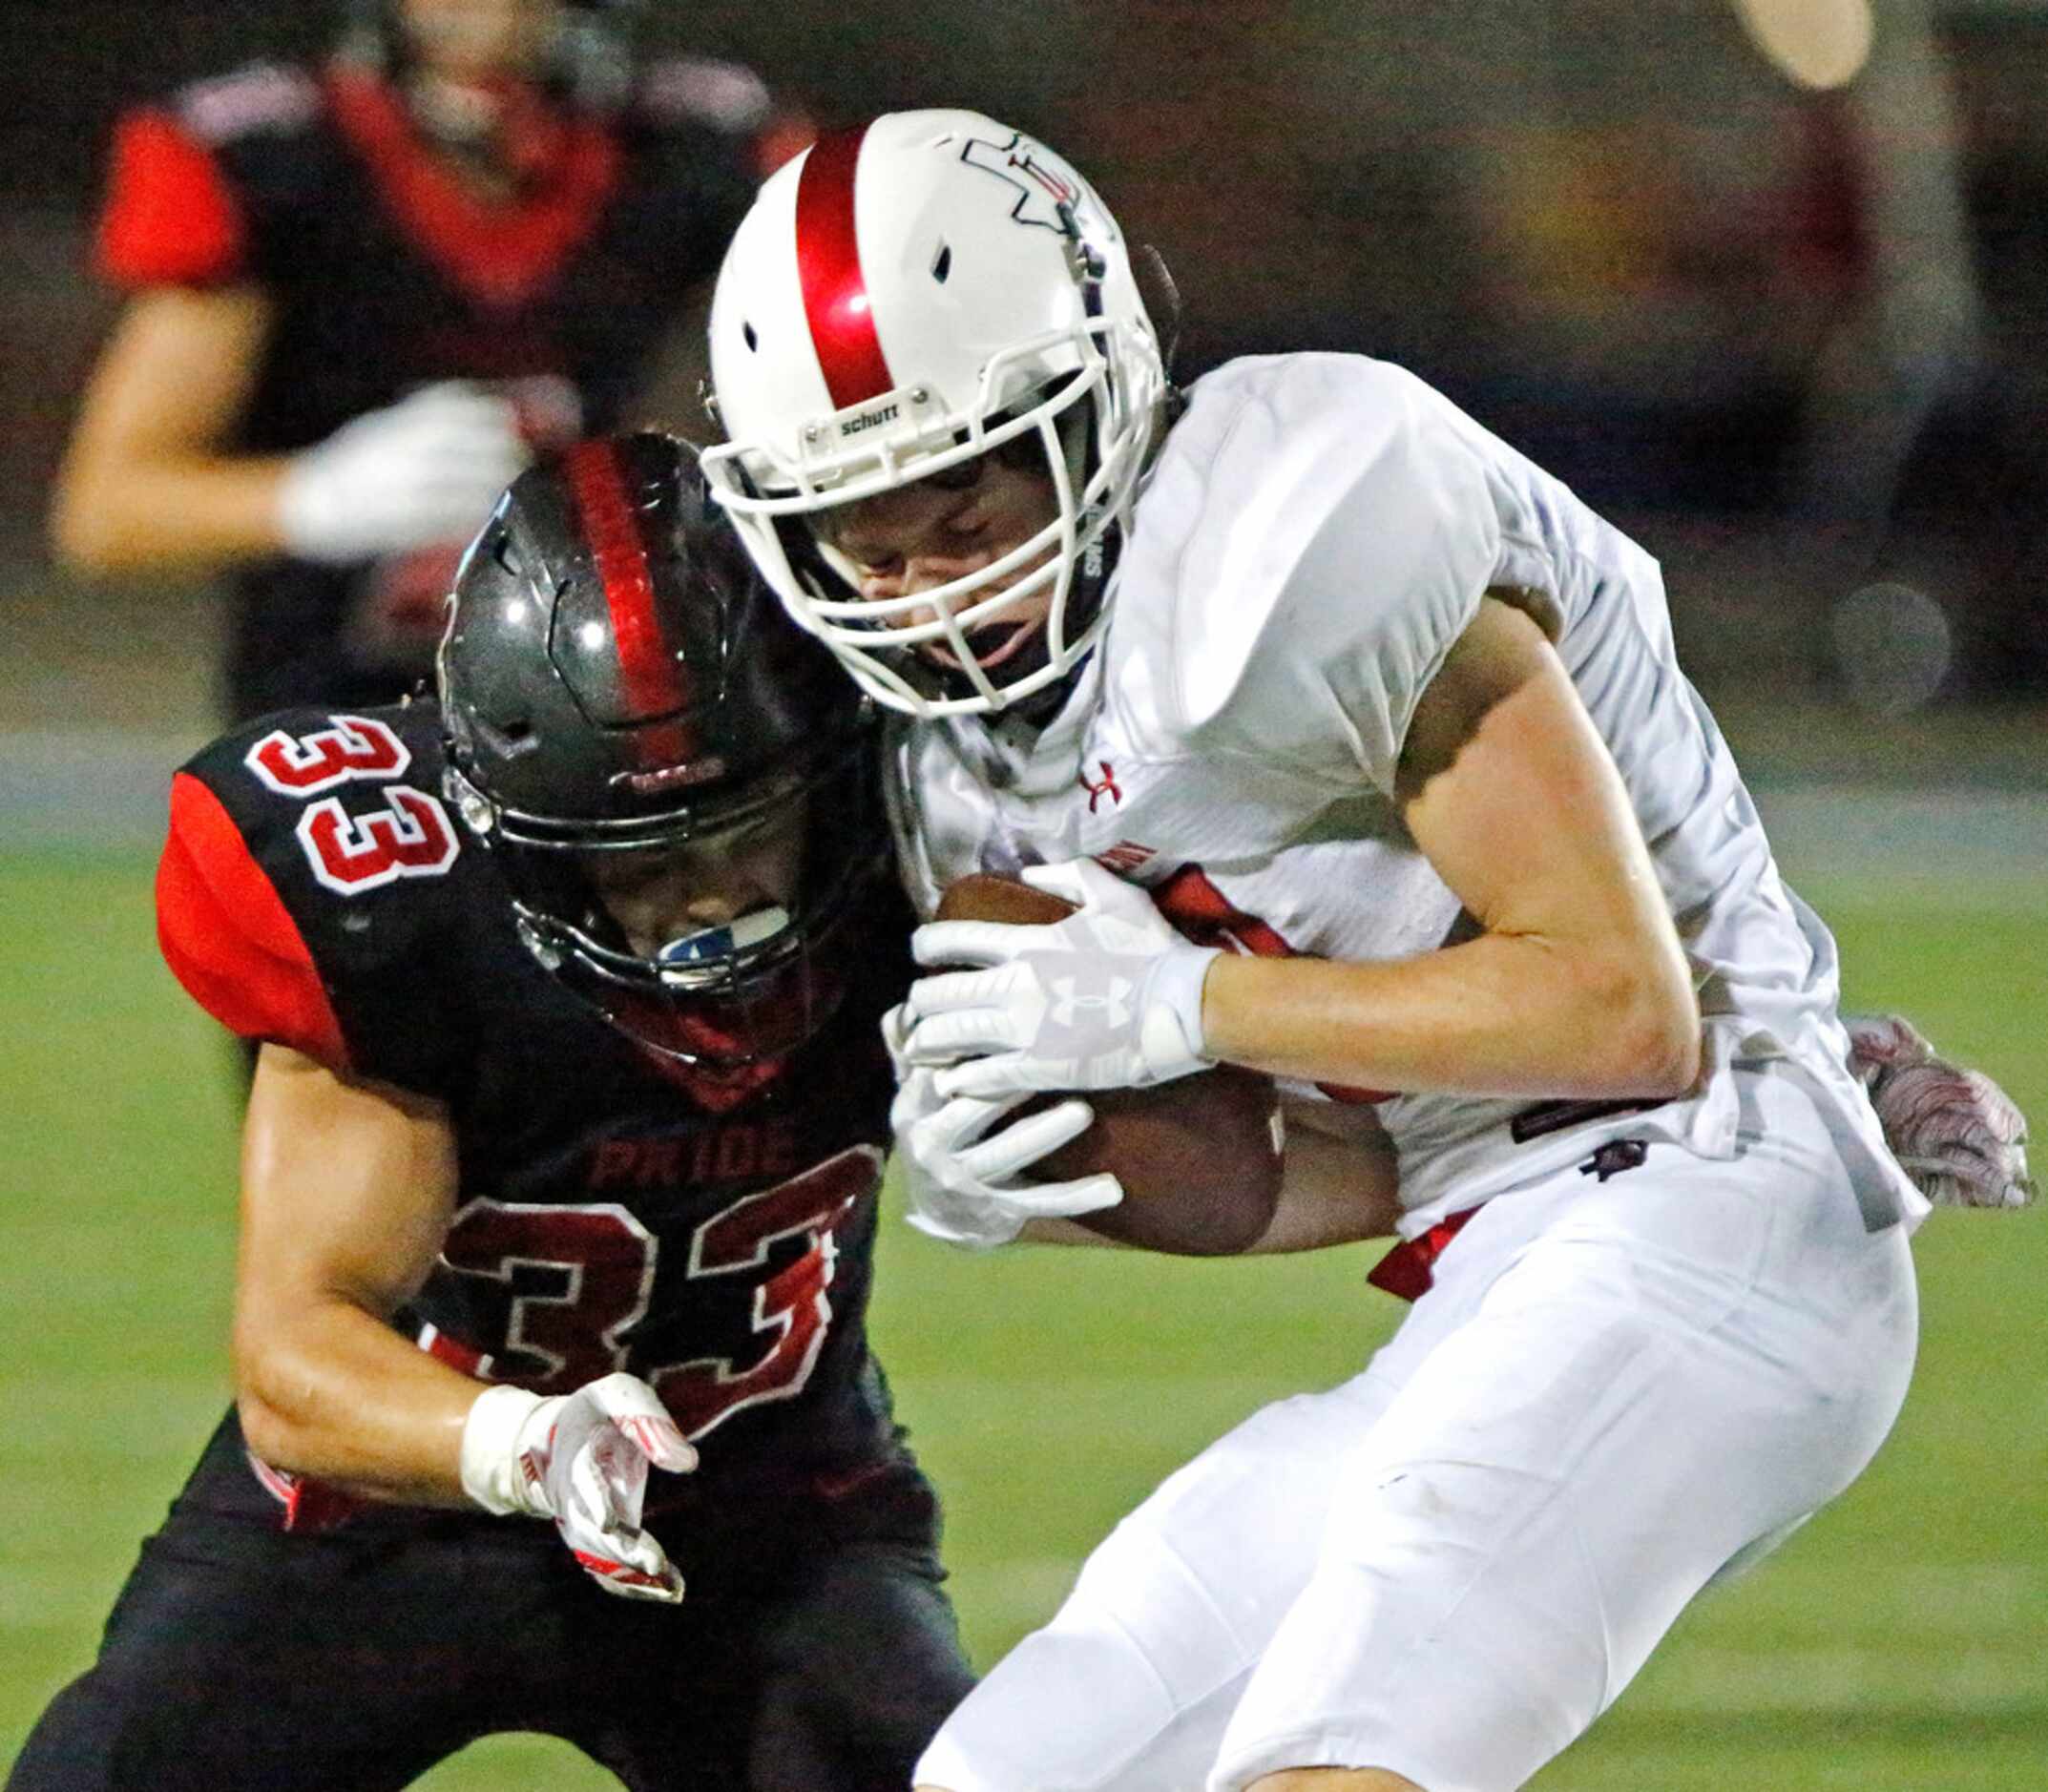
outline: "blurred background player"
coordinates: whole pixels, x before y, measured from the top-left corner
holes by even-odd
[[[1055,925],[940,921],[916,936],[922,977],[889,1031],[909,1073],[895,1114],[913,1195],[933,1183],[957,1203],[1028,1093],[1143,1087],[1237,1062],[1284,1078],[1299,1115],[1371,1103],[1399,1151],[1404,1240],[1374,1276],[1416,1305],[1361,1375],[1257,1413],[1168,1481],[1093,1554],[1060,1615],[998,1666],[942,1730],[918,1781],[962,1792],[1055,1785],[1511,1792],[1619,1697],[1691,1597],[1732,1564],[1759,1556],[1862,1472],[1904,1401],[1918,1323],[1906,1233],[1925,1211],[1850,1069],[1831,936],[1784,886],[1731,755],[1679,668],[1655,560],[1412,374],[1356,354],[1246,356],[1175,392],[1120,231],[1078,172],[1037,140],[973,112],[928,110],[826,136],[767,183],[726,257],[712,312],[712,362],[729,443],[705,454],[715,490],[788,609],[900,722],[885,757],[908,880],[923,909],[964,873],[1007,868],[1077,906]],[[2018,1115],[2004,1111],[1957,1155],[1991,1205],[2026,1198]]]
[[[644,434],[580,446],[521,476],[465,562],[434,701],[360,712],[297,709],[217,741],[178,776],[157,890],[163,952],[194,998],[261,1051],[244,1132],[243,1214],[234,1336],[237,1402],[120,1596],[95,1666],[56,1698],[29,1741],[9,1786],[399,1786],[482,1734],[523,1729],[563,1736],[632,1786],[868,1789],[906,1783],[915,1755],[971,1683],[939,1580],[936,1499],[907,1449],[863,1329],[892,1076],[876,1020],[905,985],[907,922],[878,844],[869,715],[823,652],[790,627],[722,530],[703,524],[689,450]]]
[[[426,674],[458,549],[533,448],[617,427],[635,404],[668,408],[647,384],[694,385],[693,364],[672,347],[693,288],[711,271],[757,180],[804,131],[743,67],[702,60],[635,61],[625,0],[362,0],[338,52],[313,65],[260,61],[126,115],[118,127],[97,241],[101,271],[130,295],[92,376],[53,497],[52,535],[65,561],[92,573],[233,574],[236,596],[221,700],[231,720],[303,701],[361,704],[392,700]]]

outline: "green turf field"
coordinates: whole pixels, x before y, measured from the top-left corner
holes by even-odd
[[[0,1761],[10,1761],[41,1703],[87,1661],[111,1596],[220,1408],[235,1169],[225,1049],[158,965],[151,940],[145,857],[0,852],[0,913],[6,916],[0,1050]],[[1696,1608],[1616,1713],[1536,1783],[1542,1792],[2040,1792],[2048,1781],[2048,1334],[2041,1318],[2048,1267],[2040,1217],[1942,1214],[1919,1235],[1926,1321],[1922,1367],[1899,1431],[1865,1480],[1760,1573]],[[1124,1256],[1041,1252],[965,1260],[888,1225],[875,1326],[904,1410],[948,1499],[954,1588],[976,1658],[985,1664],[1056,1602],[1083,1549],[1164,1470],[1265,1397],[1342,1378],[1395,1319],[1394,1303],[1362,1287],[1359,1253],[1264,1264],[1174,1264]],[[1854,900],[1808,874],[1802,884],[1841,933],[1853,1003],[1903,1007],[1946,1047],[1991,1067],[2037,1115],[2048,1115],[2048,872],[1954,902],[1856,884]],[[437,1788],[576,1788],[613,1783],[554,1744],[512,1740],[474,1749],[424,1782]]]

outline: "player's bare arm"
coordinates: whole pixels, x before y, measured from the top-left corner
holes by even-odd
[[[1292,1769],[1264,1777],[1254,1782],[1250,1792],[1422,1792],[1415,1782],[1398,1774],[1384,1769],[1311,1768]]]
[[[276,514],[282,458],[232,455],[225,449],[251,396],[259,362],[273,324],[274,306],[261,286],[243,283],[217,289],[158,288],[140,293],[126,305],[92,376],[57,483],[51,522],[53,545],[67,563],[93,573],[202,571],[280,552]]]
[[[444,1240],[458,1188],[456,1136],[444,1105],[387,1084],[341,1074],[290,1049],[264,1046],[244,1127],[242,1231],[233,1335],[238,1407],[248,1448],[266,1464],[372,1499],[554,1518],[579,1563],[610,1592],[670,1603],[682,1597],[682,1579],[638,1521],[647,1468],[691,1469],[697,1457],[651,1388],[631,1375],[612,1374],[548,1402],[513,1386],[482,1385],[413,1345],[385,1322],[422,1284]]]
[[[60,554],[92,573],[207,572],[283,555],[338,566],[431,544],[470,528],[528,459],[512,402],[471,383],[450,380],[421,385],[392,404],[350,420],[322,441],[288,456],[245,453],[235,445],[278,309],[262,287],[245,282],[219,289],[151,288],[133,299],[93,377],[60,479],[52,530]]]
[[[1619,775],[1542,630],[1519,610],[1489,596],[1420,698],[1400,765],[1398,795],[1407,825],[1440,878],[1485,930],[1471,942],[1389,962],[1228,955],[1184,942],[1138,891],[1089,862],[1026,870],[1025,880],[1064,896],[1081,911],[1055,926],[1030,929],[942,921],[918,931],[920,963],[978,967],[919,980],[909,1000],[908,1059],[937,1066],[940,1093],[989,1098],[1022,1088],[1096,1089],[1158,1082],[1224,1061],[1295,1078],[1392,1091],[1543,1097],[1673,1096],[1689,1089],[1699,1073],[1699,1018],[1688,969]],[[1069,987],[1111,992],[1076,1005],[1058,994]]]
[[[1400,1214],[1397,1156],[1391,1141],[1369,1107],[1289,1101],[1283,1103],[1287,1126],[1282,1184],[1271,1225],[1245,1255],[1291,1253],[1392,1236]]]
[[[344,1076],[297,1052],[272,1044],[263,1048],[251,1093],[243,1143],[242,1215],[234,1324],[234,1365],[239,1410],[250,1448],[266,1463],[368,1497],[455,1506],[467,1504],[459,1469],[463,1427],[480,1385],[413,1345],[386,1323],[425,1280],[453,1212],[457,1177],[454,1133],[443,1105],[387,1084]]]
[[[470,526],[528,458],[511,400],[459,380],[430,384],[344,425],[324,440],[291,455],[247,452],[237,444],[279,311],[264,286],[246,281],[218,288],[153,287],[132,298],[93,374],[57,484],[50,526],[57,553],[79,571],[97,574],[203,573],[285,555],[341,566],[429,543]]]
[[[1402,1091],[1592,1097],[1680,1094],[1698,1076],[1699,1019],[1688,968],[1619,776],[1547,638],[1525,614],[1489,597],[1421,698],[1401,763],[1400,798],[1407,825],[1441,877],[1486,930],[1478,939],[1405,961],[1380,964],[1222,957],[1212,964],[1202,993],[1202,1025],[1209,1055],[1284,1074]]]

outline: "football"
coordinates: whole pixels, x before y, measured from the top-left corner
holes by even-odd
[[[1272,1221],[1281,1185],[1283,1136],[1275,1083],[1263,1073],[1234,1066],[1221,1066],[1151,1088],[1094,1092],[1086,1096],[1097,1116],[1086,1132],[1034,1166],[1038,1180],[1066,1180],[1099,1172],[1115,1174],[1124,1189],[1124,1200],[1110,1209],[1078,1218],[1077,1223],[1118,1242],[1163,1253],[1204,1256],[1236,1254],[1257,1241]],[[972,874],[945,890],[936,918],[1036,925],[1057,921],[1074,910],[1066,901],[1023,883],[988,874]],[[1052,1094],[1035,1097],[1019,1112],[1034,1111],[1063,1098]]]

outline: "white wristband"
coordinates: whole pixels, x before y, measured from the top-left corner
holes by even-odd
[[[1208,970],[1222,954],[1222,948],[1181,946],[1163,954],[1143,993],[1146,1005],[1140,1023],[1140,1047],[1148,1063],[1160,1075],[1172,1078],[1212,1062],[1206,1051],[1202,1018],[1203,996]]]
[[[487,1386],[472,1403],[465,1422],[460,1451],[461,1481],[466,1494],[486,1511],[498,1515],[553,1516],[540,1486],[528,1480],[521,1464],[524,1434],[538,1409],[549,1403],[531,1391],[512,1386]]]

